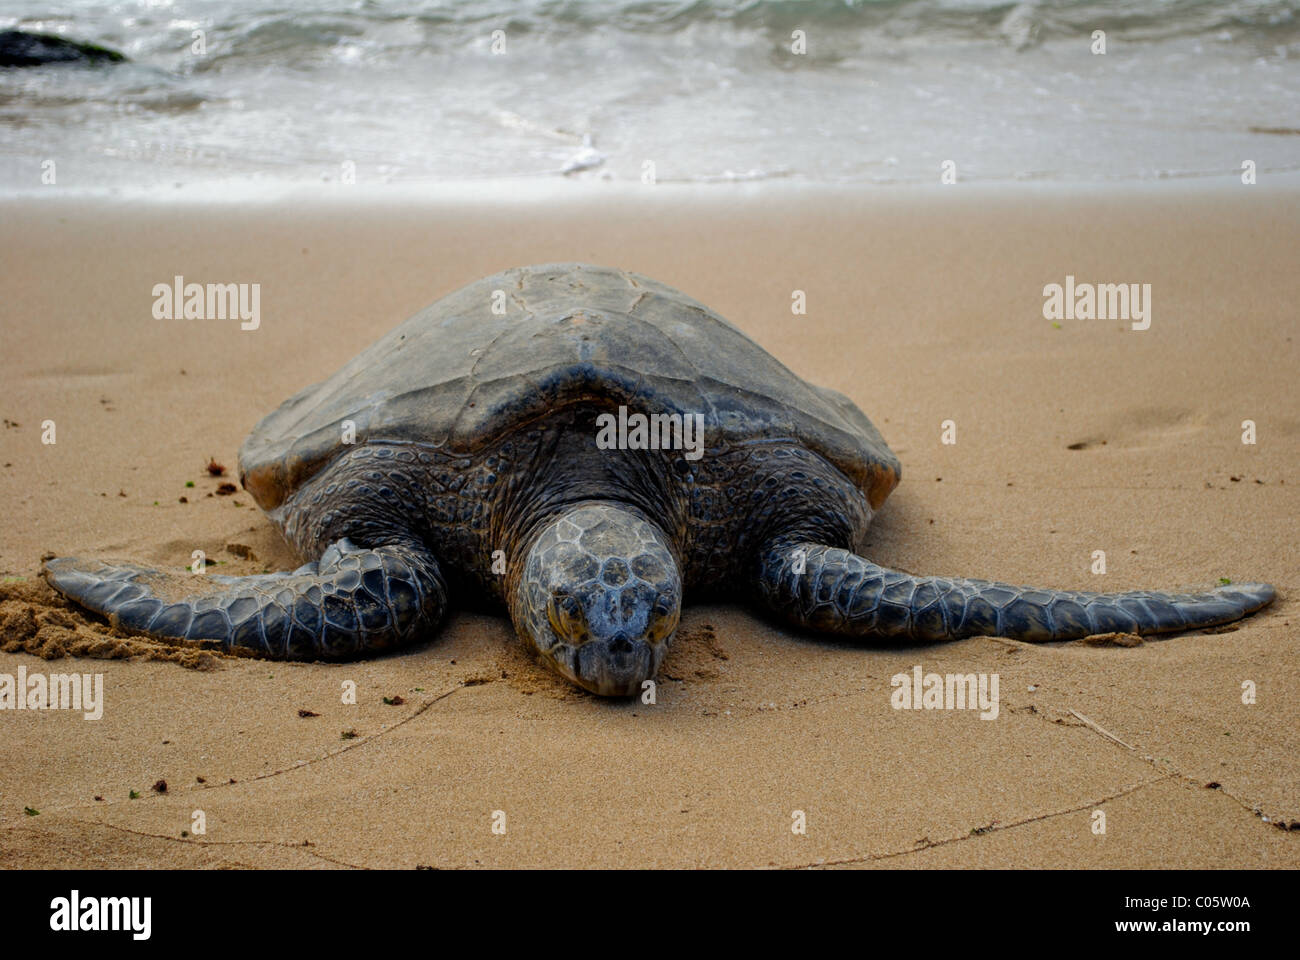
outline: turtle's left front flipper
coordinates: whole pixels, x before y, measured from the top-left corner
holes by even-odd
[[[1256,583],[1236,584],[1193,595],[1138,591],[1112,594],[1038,589],[973,579],[916,576],[879,566],[847,550],[796,540],[780,540],[768,545],[759,558],[756,580],[758,596],[768,609],[792,623],[819,631],[849,636],[938,641],[990,634],[1033,642],[1076,639],[1109,632],[1147,634],[1202,628],[1238,620],[1268,605],[1276,595],[1271,585]]]
[[[132,564],[57,558],[45,562],[43,575],[56,590],[83,606],[100,613],[125,629],[163,638],[193,641],[216,640],[226,649],[240,648],[278,660],[346,659],[406,644],[435,627],[447,608],[447,588],[434,557],[416,543],[395,543],[364,550],[343,539],[330,546],[319,560],[291,572],[239,577],[204,574],[169,574]]]

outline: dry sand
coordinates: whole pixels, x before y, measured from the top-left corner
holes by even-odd
[[[0,653],[0,671],[103,672],[107,706],[96,723],[69,712],[0,712],[0,866],[263,867],[549,865],[1219,867],[1300,865],[1300,804],[1300,679],[1296,625],[1300,423],[1296,406],[1300,189],[1294,182],[1249,187],[1188,182],[1129,187],[619,189],[597,184],[488,204],[483,196],[313,197],[243,203],[58,198],[4,203],[0,461],[0,618],[10,647],[39,626],[33,646],[84,654],[46,661],[26,652]],[[107,625],[54,606],[35,573],[45,552],[126,558],[178,568],[201,548],[228,574],[287,568],[297,560],[244,492],[220,497],[204,468],[210,455],[235,470],[237,447],[255,420],[439,295],[509,265],[571,259],[616,265],[654,276],[714,306],[802,376],[846,392],[873,418],[904,463],[904,481],[875,522],[870,557],[906,569],[1084,589],[1208,587],[1221,577],[1275,582],[1280,601],[1240,626],[1121,647],[980,639],[900,651],[864,649],[789,632],[734,606],[689,606],[653,705],[605,702],[574,690],[528,658],[503,617],[458,614],[434,641],[406,653],[350,665],[286,664],[187,654],[188,665],[117,656],[165,649],[110,637]],[[232,321],[154,321],[150,288],[179,274],[198,282],[260,282],[262,328],[242,333]],[[1119,321],[1044,321],[1042,287],[1065,279],[1153,284],[1152,328],[1136,333]],[[891,710],[889,678],[918,664],[933,672],[997,672],[1001,715]],[[207,834],[183,839],[196,809],[206,814]],[[791,317],[794,289],[807,291],[808,316]],[[1256,421],[1258,444],[1240,443],[1242,420]],[[939,444],[945,419],[957,422],[957,445]],[[1106,550],[1108,574],[1090,573],[1093,550]],[[806,811],[807,836],[791,833],[793,810]],[[41,445],[44,420],[57,422],[57,444]],[[357,683],[357,705],[340,702],[345,680]],[[1243,681],[1257,685],[1257,703],[1242,704]],[[493,811],[505,811],[506,834],[493,834]],[[1106,834],[1093,834],[1094,810],[1106,813]]]

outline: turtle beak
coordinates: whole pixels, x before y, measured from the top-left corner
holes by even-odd
[[[663,658],[666,644],[655,644],[620,633],[606,640],[589,640],[577,647],[567,646],[562,655],[552,657],[552,662],[570,679],[592,693],[612,697],[628,697],[641,693],[644,683],[654,677]]]
[[[548,624],[558,642],[548,653],[550,660],[561,673],[584,688],[599,695],[617,697],[637,695],[656,674],[680,616],[680,601],[675,587],[667,594],[659,593],[647,583],[612,585],[587,584],[577,595],[562,589],[553,593],[548,603]]]

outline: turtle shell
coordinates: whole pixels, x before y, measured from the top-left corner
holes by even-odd
[[[699,468],[707,469],[708,449],[763,439],[796,442],[824,456],[850,478],[877,509],[899,481],[900,465],[874,426],[845,395],[806,383],[722,317],[673,288],[637,274],[584,264],[548,264],[512,269],[481,280],[452,293],[405,321],[324,381],[300,391],[256,425],[240,450],[241,480],[263,509],[274,509],[343,450],[343,421],[355,424],[355,442],[412,441],[436,445],[456,455],[472,455],[516,428],[571,403],[592,402],[649,414],[704,414],[705,452]]]

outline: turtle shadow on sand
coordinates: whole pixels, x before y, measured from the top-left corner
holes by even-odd
[[[127,629],[158,637],[215,643],[280,659],[350,659],[411,646],[434,635],[451,608],[485,604],[508,612],[518,636],[560,675],[599,695],[633,696],[657,673],[687,597],[742,601],[791,626],[872,646],[929,643],[989,634],[1037,643],[1096,635],[1174,632],[1232,622],[1269,604],[1275,593],[1269,584],[1235,584],[1199,593],[1053,591],[961,578],[919,576],[879,566],[863,555],[870,523],[900,479],[900,464],[873,424],[845,395],[804,382],[725,319],[677,290],[635,273],[581,264],[544,264],[505,271],[460,289],[404,322],[325,381],[302,390],[258,423],[240,450],[240,481],[307,563],[292,572],[191,578],[123,562],[59,558],[45,563],[44,576],[56,590]]]

